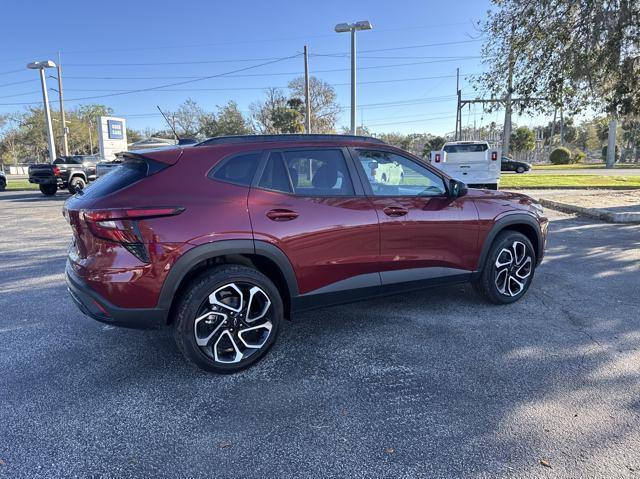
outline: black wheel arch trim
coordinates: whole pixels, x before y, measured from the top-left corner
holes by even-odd
[[[490,249],[497,235],[504,230],[509,228],[509,226],[524,224],[533,228],[537,238],[537,247],[535,252],[536,256],[536,264],[539,264],[542,259],[544,250],[544,240],[538,220],[532,215],[525,213],[510,213],[495,222],[485,239],[478,262],[478,266],[477,270],[481,271],[483,267]]]
[[[297,280],[292,266],[287,256],[277,247],[264,241],[247,239],[240,240],[223,240],[196,246],[182,255],[171,268],[163,284],[157,305],[158,308],[169,310],[180,285],[189,272],[198,264],[205,260],[228,255],[240,255],[245,254],[261,256],[275,263],[283,274],[290,297],[292,298],[298,295]]]

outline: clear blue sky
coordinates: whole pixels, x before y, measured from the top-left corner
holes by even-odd
[[[301,56],[235,74],[166,88],[172,91],[151,91],[76,101],[71,99],[104,95],[151,87],[232,71],[300,53],[306,42],[312,54],[343,54],[335,56],[311,56],[310,73],[336,86],[340,106],[349,107],[349,35],[332,32],[335,23],[370,19],[375,29],[358,33],[359,67],[359,119],[373,131],[428,132],[443,134],[454,129],[456,66],[465,75],[483,71],[479,56],[481,43],[473,23],[482,18],[490,4],[484,0],[468,0],[444,2],[408,1],[356,1],[288,2],[280,0],[223,2],[182,0],[174,2],[162,1],[97,2],[75,1],[8,2],[3,7],[3,35],[5,46],[0,54],[0,113],[25,108],[11,103],[42,101],[36,72],[25,69],[27,61],[50,58],[55,60],[61,51],[67,108],[83,103],[103,103],[113,108],[115,114],[128,118],[130,128],[165,127],[154,106],[173,109],[190,96],[208,110],[234,99],[245,112],[251,102],[263,98],[263,87],[282,86],[304,70]],[[481,114],[480,110],[463,114],[463,124],[476,120],[478,125],[501,118],[495,114]],[[473,94],[467,79],[463,77],[463,92]],[[346,108],[339,125],[349,124]],[[408,48],[428,44],[443,45]]]

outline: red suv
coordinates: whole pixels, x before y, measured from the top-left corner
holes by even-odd
[[[177,345],[187,358],[206,370],[224,373],[238,371],[258,361],[274,343],[284,318],[306,309],[468,280],[492,303],[509,304],[523,297],[543,256],[548,224],[540,206],[526,195],[470,189],[412,155],[373,138],[330,135],[220,136],[192,146],[126,153],[124,164],[65,202],[64,213],[74,232],[65,273],[70,294],[83,313],[106,323],[130,327],[173,326]]]

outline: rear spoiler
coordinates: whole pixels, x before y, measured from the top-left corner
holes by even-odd
[[[168,165],[174,165],[180,158],[184,151],[182,148],[170,147],[162,148],[133,151],[127,151],[119,153],[115,156],[122,157],[124,161],[128,159],[147,160],[153,160]]]

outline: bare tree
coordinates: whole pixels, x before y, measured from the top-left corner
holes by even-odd
[[[335,90],[331,85],[316,77],[310,76],[310,83],[311,128],[312,133],[334,133],[336,129],[337,118],[342,108],[336,103],[337,95]],[[293,97],[304,99],[304,77],[301,76],[290,81],[288,85],[291,91]]]

